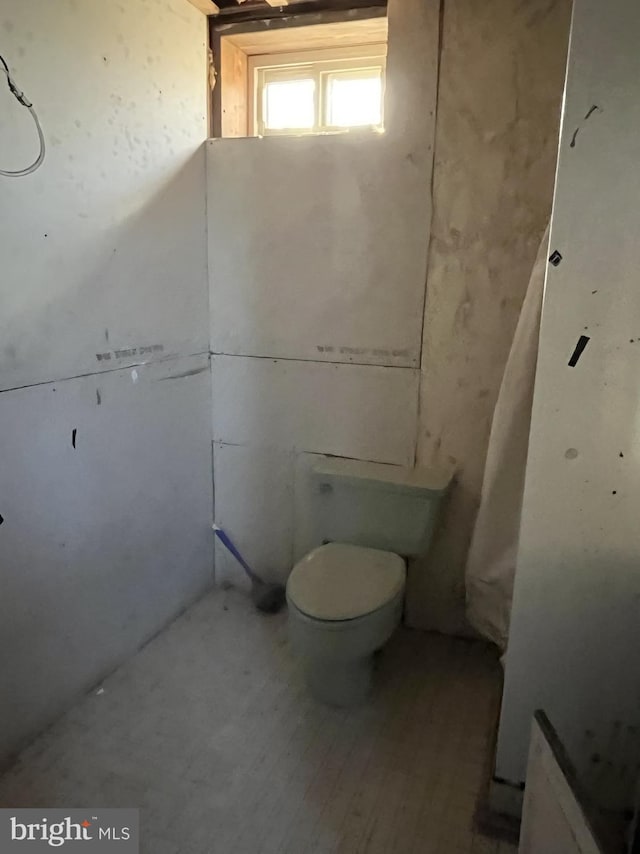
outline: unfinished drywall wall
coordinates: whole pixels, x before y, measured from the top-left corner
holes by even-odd
[[[91,687],[211,583],[209,363],[207,355],[172,360],[8,392],[0,396],[0,432],[2,436],[0,559],[2,566],[0,609],[0,642],[6,653],[0,661],[0,680],[3,696],[0,756],[5,758],[28,736],[53,719],[83,689]]]
[[[564,749],[551,725],[542,713],[538,714],[532,725],[527,771],[527,783],[518,852],[522,854],[602,854],[609,846],[600,845],[591,822],[592,818],[588,806],[582,803],[582,793],[575,784],[574,770],[566,760]]]
[[[416,370],[392,369],[377,366],[345,365],[244,357],[214,356],[213,363],[214,439],[214,464],[217,523],[231,535],[253,567],[264,576],[285,581],[294,561],[294,472],[300,457],[309,448],[316,452],[410,466],[414,458],[419,374]],[[241,582],[242,571],[216,542],[216,575],[220,581]]]
[[[438,0],[390,0],[388,30],[388,91],[395,94],[388,104],[388,126],[384,135],[362,132],[344,135],[210,140],[207,150],[214,409],[216,518],[262,572],[285,579],[292,566],[294,470],[299,453],[328,453],[386,462],[412,464],[415,458],[420,347],[431,205],[430,192],[437,71]],[[216,575],[224,581],[233,570],[221,550]]]
[[[438,1],[402,3],[392,0],[389,11],[387,130],[382,136],[368,131],[334,135],[210,140],[208,148],[209,228],[210,255],[217,260],[211,269],[212,350],[229,355],[262,356],[307,360],[415,367],[419,364],[427,251],[426,236],[430,226],[430,188],[437,66]]]
[[[442,40],[434,173],[434,208],[424,324],[418,463],[453,462],[458,469],[457,482],[429,557],[410,569],[407,619],[412,625],[450,632],[464,632],[464,567],[479,498],[491,418],[509,348],[539,242],[550,214],[571,0],[533,0],[524,4],[501,0],[477,3],[466,0],[445,0],[443,7]]]
[[[210,413],[203,141],[206,135],[205,18],[184,1],[104,0],[4,0],[0,12],[1,52],[39,113],[48,145],[44,164],[32,177],[0,180],[0,303],[0,523],[0,641],[3,651],[0,674],[4,698],[0,735],[0,762],[143,642],[210,583],[212,562]],[[37,142],[29,117],[4,86],[0,88],[0,168],[18,168],[30,160]]]
[[[206,136],[205,18],[183,0],[171,0],[159,9],[149,0],[130,2],[53,0],[47,3],[4,0],[0,14],[1,49],[18,82],[37,108],[47,139],[46,163],[33,177],[2,181],[1,206],[3,259],[0,325],[1,388],[16,387],[50,379],[110,369],[151,356],[207,351],[209,334],[201,313],[206,304],[205,200],[202,187],[204,152],[197,147]],[[0,89],[0,165],[7,169],[23,166],[38,146],[30,117],[3,85]],[[148,352],[140,347],[163,347]]]
[[[428,227],[430,165],[424,156],[418,165],[409,147],[404,152],[382,135],[366,132],[357,134],[210,140],[208,147],[209,196],[216,201],[209,207],[209,241],[211,257],[217,259],[211,270],[213,350],[230,355],[259,356],[411,367],[419,364],[426,265],[426,234]]]
[[[613,0],[605,6],[596,0],[576,0],[550,246],[561,255],[547,270],[519,550],[495,773],[516,784],[524,778],[529,726],[534,708],[545,708],[581,777],[599,803],[609,808],[632,808],[640,751],[640,669],[637,652],[640,646],[640,533],[637,510],[640,502],[638,404],[640,290],[637,283],[640,249],[637,238],[640,177],[637,167],[637,142],[640,129],[640,8],[634,0]]]

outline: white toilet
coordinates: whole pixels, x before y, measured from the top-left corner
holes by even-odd
[[[310,504],[317,541],[324,544],[314,548],[294,566],[287,584],[290,638],[294,651],[301,657],[309,689],[316,698],[331,705],[348,706],[363,701],[370,690],[374,653],[386,643],[401,620],[406,576],[405,557],[424,555],[430,543],[441,501],[451,482],[451,473],[340,459],[328,458],[312,470]]]

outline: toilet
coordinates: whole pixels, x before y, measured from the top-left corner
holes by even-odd
[[[383,647],[401,621],[406,579],[406,558],[427,554],[440,507],[451,481],[451,472],[364,462],[353,460],[328,458],[313,467],[309,484],[308,511],[313,517],[313,537],[317,543],[294,566],[287,583],[289,634],[293,650],[300,657],[309,691],[320,701],[336,706],[349,706],[362,702],[371,690],[374,653]]]

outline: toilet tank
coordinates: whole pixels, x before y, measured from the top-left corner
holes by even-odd
[[[328,458],[314,466],[311,479],[313,493],[312,502],[316,536],[320,542],[342,542],[391,551],[403,556],[414,556],[425,554],[429,547],[441,504],[451,482],[452,473],[428,468],[411,468],[346,459]]]

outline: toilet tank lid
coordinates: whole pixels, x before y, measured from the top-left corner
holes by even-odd
[[[446,493],[453,478],[453,468],[437,467],[405,467],[396,465],[341,458],[327,458],[314,466],[313,470],[316,475],[342,479],[364,486],[368,480],[371,486],[376,485],[402,491],[426,490],[439,495]]]
[[[294,605],[307,616],[324,621],[348,620],[366,616],[392,601],[404,588],[406,571],[404,561],[396,554],[381,550],[340,543],[329,543],[313,550],[297,563],[290,575],[287,585],[287,596]]]

